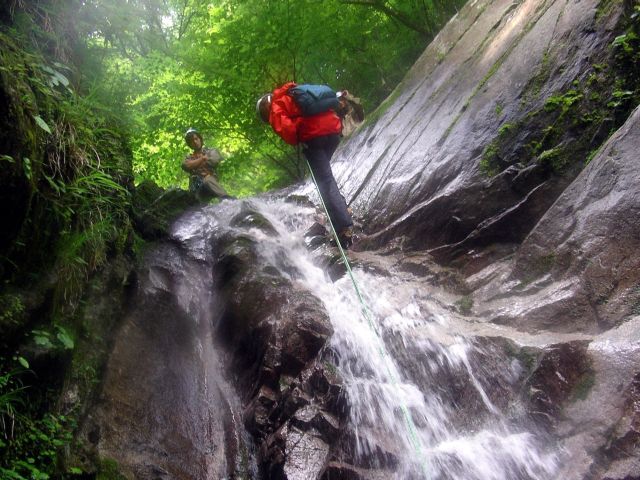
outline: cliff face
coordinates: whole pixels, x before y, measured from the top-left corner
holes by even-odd
[[[471,2],[442,31],[372,121],[344,146],[333,167],[350,204],[361,217],[365,236],[361,248],[373,248],[398,243],[406,250],[427,251],[439,262],[460,269],[475,290],[475,311],[483,320],[512,325],[531,332],[543,327],[552,331],[600,333],[639,314],[640,295],[636,253],[639,237],[637,171],[637,105],[640,98],[638,48],[638,2],[561,1],[485,2]],[[529,299],[517,307],[509,296],[517,295]]]
[[[475,247],[495,243],[520,243],[611,133],[621,126],[637,101],[637,60],[629,64],[614,43],[614,38],[630,28],[631,7],[620,2],[508,1],[471,1],[436,38],[405,79],[365,128],[344,147],[334,166],[350,204],[365,217],[364,227],[371,245],[382,245],[391,238],[407,235],[407,247],[431,250],[442,259],[456,258]]]

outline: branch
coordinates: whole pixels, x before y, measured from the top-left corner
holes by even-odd
[[[396,20],[405,26],[425,36],[429,36],[431,32],[426,28],[423,23],[415,21],[411,16],[393,9],[385,3],[387,1],[373,0],[340,0],[340,3],[363,6],[369,7],[379,11]]]

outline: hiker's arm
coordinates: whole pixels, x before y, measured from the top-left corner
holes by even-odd
[[[269,121],[274,131],[287,143],[291,145],[298,145],[298,127],[301,117],[294,117],[290,116],[282,100],[276,100],[272,103]]]
[[[185,171],[191,171],[200,167],[207,161],[207,156],[200,154],[198,155],[191,155],[185,158],[183,162],[182,167]]]

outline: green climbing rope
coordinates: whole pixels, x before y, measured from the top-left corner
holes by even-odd
[[[330,227],[348,274],[354,287],[356,293],[361,306],[362,313],[368,324],[374,333],[379,343],[379,351],[385,365],[389,379],[394,386],[399,383],[389,364],[389,356],[387,352],[381,336],[373,320],[363,296],[354,275],[345,252],[341,244],[316,180],[307,158],[305,159],[322,204],[329,222]],[[423,453],[423,449],[422,444],[418,436],[416,427],[410,412],[403,402],[400,406],[409,433],[410,441],[421,464],[426,478],[429,478],[428,471]]]

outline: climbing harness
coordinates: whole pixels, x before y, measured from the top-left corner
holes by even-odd
[[[380,355],[384,362],[388,376],[393,387],[399,384],[398,380],[389,365],[389,356],[387,352],[381,335],[371,315],[354,275],[347,257],[332,221],[309,162],[305,157],[308,168],[319,195],[321,203],[327,216],[332,233],[334,237],[346,269],[352,283],[361,306],[361,311],[369,326],[374,333],[378,341],[378,348]],[[423,446],[418,436],[416,427],[410,412],[405,404],[401,402],[400,407],[409,433],[410,441],[421,464],[426,479],[429,478],[428,471],[423,453]],[[299,149],[297,154],[300,155]]]

